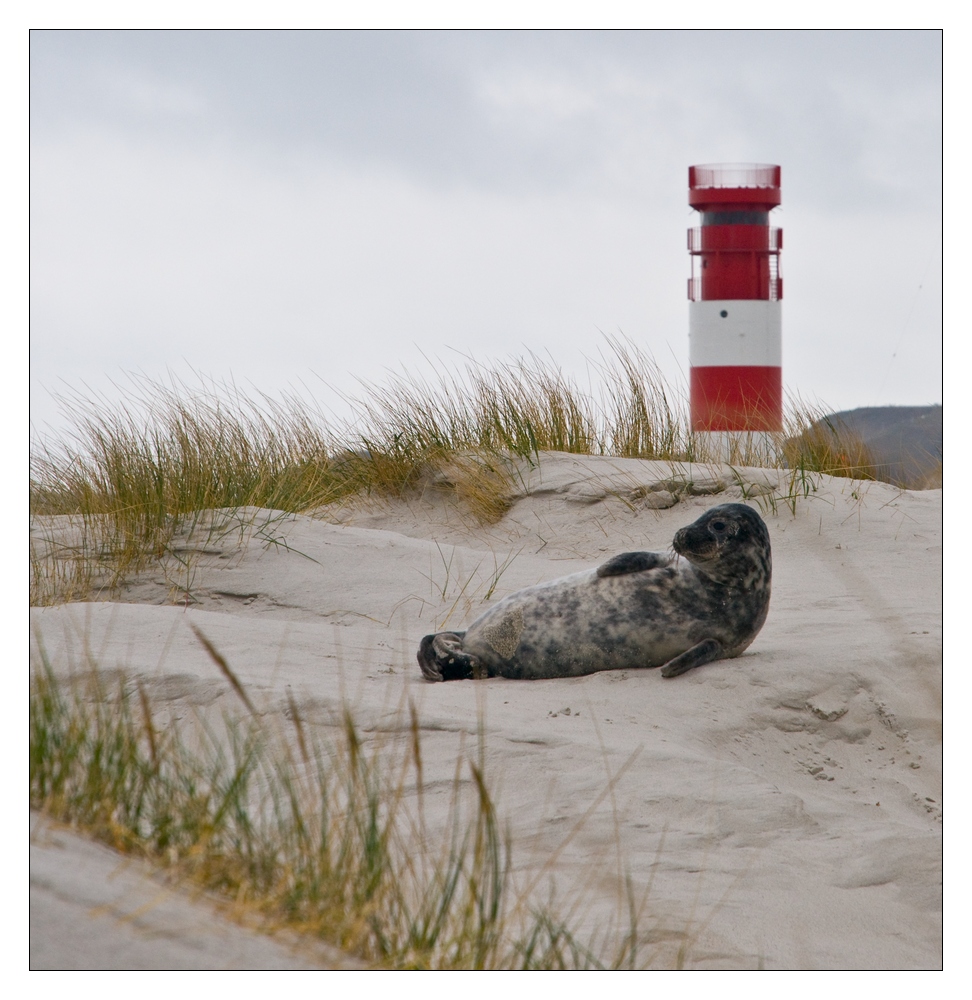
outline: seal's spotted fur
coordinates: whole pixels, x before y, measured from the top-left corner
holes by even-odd
[[[484,676],[530,679],[577,676],[604,670],[662,666],[662,676],[672,677],[713,660],[738,656],[754,639],[766,619],[770,596],[771,570],[770,536],[759,513],[743,504],[724,504],[713,508],[674,535],[673,553],[637,552],[619,554],[595,570],[579,573],[513,593],[477,619],[465,632],[444,632],[424,637],[417,656],[423,675],[432,681]]]

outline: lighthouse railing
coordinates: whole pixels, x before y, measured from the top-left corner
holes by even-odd
[[[765,251],[774,254],[779,253],[783,247],[782,228],[770,227],[747,226],[741,234],[736,227],[732,227],[735,231],[724,235],[718,231],[730,227],[691,227],[687,232],[688,252],[696,254],[703,252],[740,252]],[[705,240],[709,245],[703,246],[703,233],[707,234]],[[761,236],[763,232],[767,233],[765,239]],[[732,242],[740,245],[733,246]],[[721,243],[725,245],[715,245]]]

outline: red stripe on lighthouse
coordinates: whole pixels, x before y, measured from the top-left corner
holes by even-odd
[[[690,396],[693,431],[782,431],[782,372],[780,367],[746,366],[700,366],[690,368]]]

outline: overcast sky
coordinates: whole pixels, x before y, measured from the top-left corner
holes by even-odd
[[[31,32],[31,366],[33,419],[57,422],[46,389],[107,386],[129,372],[227,377],[270,393],[303,384],[326,405],[335,404],[327,386],[353,391],[356,376],[380,382],[386,369],[422,369],[424,356],[454,362],[547,352],[567,371],[586,381],[585,357],[597,357],[605,334],[623,334],[652,353],[670,378],[681,379],[688,366],[685,229],[696,222],[687,204],[687,167],[692,163],[751,161],[782,164],[783,206],[773,217],[784,229],[783,380],[790,389],[836,408],[941,402],[941,38],[937,32],[37,32]]]

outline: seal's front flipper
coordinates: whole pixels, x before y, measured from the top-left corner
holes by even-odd
[[[466,632],[443,632],[425,636],[421,641],[417,657],[423,676],[430,681],[439,681],[471,678],[480,674],[478,658],[462,652],[462,641]]]
[[[668,678],[680,675],[692,669],[718,659],[723,655],[722,645],[716,639],[708,639],[699,643],[667,662],[661,669],[662,676]]]
[[[644,552],[626,552],[613,557],[596,569],[596,574],[598,578],[624,575],[657,568],[668,564],[672,561],[669,555],[662,553],[642,551]]]

